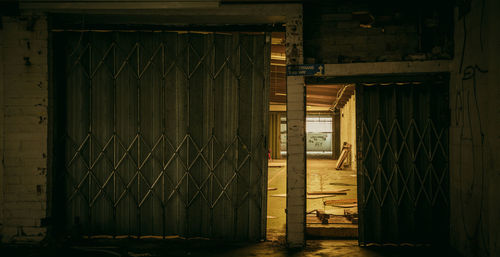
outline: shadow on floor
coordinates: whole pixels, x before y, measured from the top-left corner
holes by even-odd
[[[223,241],[192,239],[194,240],[177,239],[171,240],[125,239],[123,240],[88,240],[77,243],[68,244],[57,246],[44,247],[33,245],[0,245],[0,252],[2,257],[13,256],[66,256],[73,257],[88,256],[107,257],[118,256],[128,257],[171,256],[228,256],[244,257],[249,256],[264,256],[268,257],[277,256],[343,256],[366,257],[386,256],[390,257],[415,256],[457,256],[447,249],[441,249],[429,247],[388,247],[384,248],[370,247],[357,247],[357,241],[349,240],[309,240],[305,249],[287,249],[283,244],[275,242],[246,243],[222,242]]]

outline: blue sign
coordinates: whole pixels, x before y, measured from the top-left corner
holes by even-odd
[[[319,76],[324,75],[324,64],[303,64],[299,65],[287,65],[287,76]]]

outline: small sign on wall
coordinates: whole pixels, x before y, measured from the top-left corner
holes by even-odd
[[[325,74],[324,68],[324,64],[302,64],[300,65],[287,65],[287,76],[321,76]]]

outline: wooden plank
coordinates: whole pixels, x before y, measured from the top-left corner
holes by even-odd
[[[329,104],[318,103],[312,102],[307,102],[307,106],[319,106],[326,107],[330,107],[333,105]]]
[[[330,197],[334,197],[337,195],[328,195],[324,194],[326,195],[317,195],[307,196],[307,199],[318,199]],[[270,196],[273,197],[285,197],[286,199],[287,195],[288,194],[274,194]]]
[[[352,208],[357,207],[357,204],[336,204],[331,206],[337,207],[344,208]]]
[[[308,90],[309,88],[313,89],[317,88],[332,89],[337,89],[337,90],[343,87],[345,85],[343,84],[308,84],[307,86]]]
[[[344,143],[341,154],[338,160],[337,159],[336,169],[338,170],[342,169],[342,167],[349,154],[351,150],[351,145],[346,142],[344,142]]]
[[[356,204],[357,206],[357,199],[338,199],[336,200],[326,200],[324,201],[324,205],[332,205],[337,204],[335,205],[348,204]]]
[[[326,99],[331,102],[335,99],[335,96],[331,95],[323,94],[316,94],[308,93],[306,97],[308,98],[319,99]]]
[[[342,186],[356,186],[356,184],[343,183],[333,182],[328,184],[331,184],[329,185]]]
[[[308,192],[308,195],[326,195],[330,194],[339,195],[346,195],[347,193],[350,189],[339,189],[341,190],[325,191],[318,191]]]
[[[307,93],[314,93],[312,92],[319,94],[327,94],[336,96],[339,89],[337,88],[330,88],[332,89],[324,88],[313,88],[307,87],[306,89]]]

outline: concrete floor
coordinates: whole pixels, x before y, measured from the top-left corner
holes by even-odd
[[[250,243],[226,242],[217,240],[176,238],[163,240],[159,239],[122,239],[118,240],[102,239],[94,239],[90,240],[43,243],[47,245],[21,244],[0,245],[0,256],[4,257],[13,256],[62,256],[81,257],[86,256],[117,257],[182,256],[199,257],[221,256],[225,257],[236,256],[240,257],[253,256],[265,256],[272,257],[291,256],[295,257],[308,256],[324,257],[330,256],[371,257],[392,257],[407,256],[411,257],[424,256],[459,256],[448,248],[414,247],[359,247],[357,240],[308,240],[305,249],[287,249],[284,244],[285,226],[285,213],[286,199],[282,197],[272,197],[271,195],[286,193],[286,160],[278,160],[270,163],[269,172],[269,187],[277,189],[268,191],[268,216],[273,216],[268,219],[268,240],[264,242]],[[335,190],[349,188],[347,195],[332,197],[327,199],[351,199],[356,198],[356,179],[355,172],[351,170],[338,171],[334,169],[335,161],[331,160],[308,160],[308,191]],[[329,213],[343,212],[343,209],[323,205],[323,199],[308,199],[308,205],[307,210],[322,209]]]
[[[340,215],[344,214],[345,208],[341,208],[323,205],[324,200],[351,199],[357,199],[356,175],[356,171],[352,170],[335,170],[336,160],[320,159],[307,159],[307,192],[322,191],[329,191],[343,189],[349,189],[346,195],[340,195],[314,199],[307,199],[307,211],[321,210],[331,214]],[[282,195],[286,194],[286,160],[281,159],[279,160],[273,160],[269,162],[268,177],[268,188],[276,190],[268,190],[268,221],[267,225],[268,229],[267,239],[271,241],[282,241],[284,237],[285,233],[286,216],[284,211],[286,207],[286,197],[276,197],[276,195]],[[315,224],[309,219],[309,226],[324,226],[319,224]],[[341,227],[348,226],[355,229],[356,225],[349,224]],[[347,208],[353,210],[358,208]]]
[[[286,220],[285,212],[286,204],[286,197],[273,197],[273,195],[286,194],[286,160],[281,159],[270,161],[268,171],[268,194],[267,217],[268,215],[267,224],[267,240],[272,241],[282,241],[284,240]]]
[[[316,199],[307,199],[307,211],[309,212],[318,209],[332,214],[341,215],[344,213],[344,208],[340,208],[331,206],[326,206],[323,204],[324,200],[353,199],[357,199],[356,175],[356,171],[347,169],[343,170],[335,170],[336,160],[329,160],[307,159],[307,192],[322,191],[331,191],[343,189],[349,189],[346,195],[339,195]],[[357,208],[348,208],[352,210]]]
[[[158,240],[152,239],[135,239],[107,240],[101,239],[47,246],[29,245],[0,245],[0,253],[1,257],[20,256],[26,257],[37,256],[61,256],[82,257],[86,256],[101,257],[141,257],[174,256],[204,257],[217,256],[228,257],[265,256],[272,257],[291,256],[295,257],[308,256],[322,257],[331,256],[368,257],[380,257],[385,256],[389,257],[404,256],[414,257],[421,256],[459,256],[446,249],[441,249],[421,247],[392,247],[388,248],[358,247],[356,241],[322,240],[309,240],[305,249],[287,249],[283,244],[275,242],[245,243],[231,243],[219,241],[194,239],[195,240],[177,239]]]

